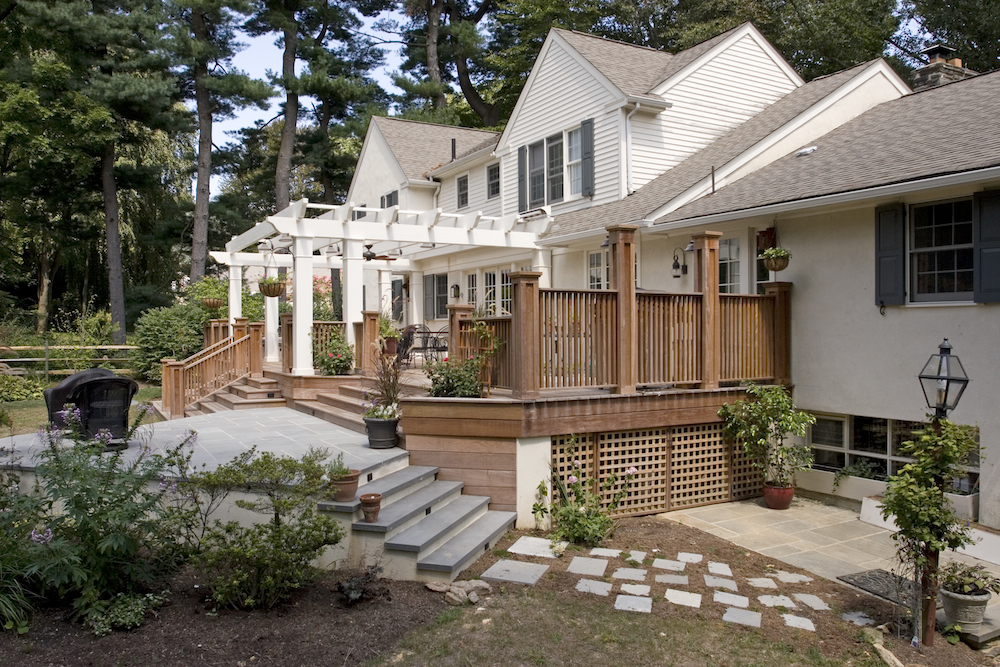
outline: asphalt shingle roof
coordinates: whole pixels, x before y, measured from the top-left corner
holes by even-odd
[[[408,179],[417,180],[424,178],[426,173],[441,165],[451,161],[451,140],[456,138],[456,153],[459,157],[487,146],[491,141],[495,144],[499,137],[498,133],[484,130],[434,124],[397,118],[376,116],[372,119],[385,138]]]
[[[647,184],[625,199],[556,216],[554,226],[546,240],[551,240],[566,235],[601,229],[613,223],[624,223],[645,219],[657,209],[670,201],[709,175],[713,166],[718,168],[726,164],[835,91],[873,63],[866,63],[832,75],[818,78],[794,90],[778,101]]]
[[[1000,70],[913,94],[879,105],[811,143],[818,149],[808,155],[796,156],[796,151],[710,195],[689,203],[657,221],[666,222],[870,188],[1000,165]]]

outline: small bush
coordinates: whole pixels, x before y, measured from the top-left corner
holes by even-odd
[[[148,612],[163,606],[167,600],[167,591],[159,595],[148,593],[144,595],[132,594],[119,594],[108,603],[105,609],[91,613],[85,621],[91,628],[94,634],[100,637],[109,634],[114,630],[129,630],[141,626]]]
[[[43,398],[43,387],[41,383],[36,380],[19,376],[0,374],[0,402],[10,402],[37,399]]]
[[[462,361],[444,361],[431,364],[426,371],[432,385],[428,394],[433,397],[480,397],[482,393],[483,383],[481,379],[481,367],[478,359],[469,359]]]
[[[165,358],[184,359],[202,349],[204,337],[203,330],[208,311],[199,305],[189,304],[180,304],[167,308],[157,308],[146,311],[135,325],[134,343],[139,349],[132,352],[133,369],[144,379],[156,382],[161,380],[162,369],[161,360]]]
[[[327,345],[321,350],[315,350],[315,366],[325,375],[335,375],[350,374],[353,369],[353,350],[340,333],[336,330]]]
[[[347,578],[337,584],[337,588],[346,606],[352,606],[364,600],[376,600],[389,596],[389,590],[384,581],[379,578],[382,568],[377,566],[373,566],[366,569],[363,573]]]

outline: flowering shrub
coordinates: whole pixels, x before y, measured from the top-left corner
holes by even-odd
[[[337,375],[350,374],[353,369],[353,349],[336,329],[324,349],[316,350],[315,355],[315,365],[323,375]]]

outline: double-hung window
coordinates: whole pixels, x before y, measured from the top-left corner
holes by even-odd
[[[594,196],[594,122],[590,119],[582,122],[578,127],[557,133],[518,149],[518,211],[525,211],[579,196]],[[490,172],[488,171],[488,198],[493,196],[490,181]],[[496,192],[499,196],[499,167],[497,166],[497,178]]]
[[[608,261],[608,252],[603,250],[588,253],[588,289],[605,289],[609,287],[610,279]]]
[[[386,208],[398,205],[398,190],[393,190],[380,198],[380,208]]]
[[[447,308],[448,300],[448,274],[424,275],[424,318],[429,320],[432,319],[444,319],[448,317],[448,312]]]
[[[456,184],[457,198],[457,208],[460,209],[467,207],[469,204],[469,179],[468,175],[464,175],[457,178]]]
[[[539,142],[528,147],[528,169],[529,191],[529,208],[536,208],[545,205],[545,147],[544,142]]]
[[[740,286],[739,238],[720,239],[719,246],[719,292],[724,293],[739,293]]]
[[[561,133],[550,137],[546,140],[547,150],[547,203],[553,203],[562,201],[564,197],[563,150],[563,137]]]
[[[469,273],[466,278],[467,280],[467,303],[473,305],[478,305],[477,273]]]
[[[582,159],[582,139],[581,128],[577,128],[566,132],[567,156],[567,176],[569,183],[569,193],[571,197],[582,193],[583,178]]]
[[[911,301],[923,301],[972,300],[974,276],[973,256],[973,209],[971,199],[911,207],[912,218],[910,248]]]
[[[500,196],[500,163],[495,163],[487,166],[486,172],[487,178],[487,199],[493,199]]]

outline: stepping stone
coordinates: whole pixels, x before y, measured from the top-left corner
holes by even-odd
[[[650,592],[650,585],[632,584],[622,584],[621,589],[622,593],[635,596],[649,596]]]
[[[646,613],[651,613],[652,607],[652,599],[647,597],[643,597],[627,595],[618,595],[615,602],[615,609],[619,610]]]
[[[737,586],[734,580],[710,575],[704,575],[705,585],[711,588],[723,588],[734,591],[737,591]]]
[[[634,550],[629,552],[629,559],[638,563],[642,563],[646,557],[646,552],[642,551],[636,551]]]
[[[733,607],[739,607],[746,608],[749,604],[749,598],[734,594],[716,590],[714,593],[713,601]]]
[[[622,552],[619,550],[603,548],[593,548],[590,553],[591,556],[614,558],[618,557]]]
[[[793,594],[796,599],[814,610],[831,610],[827,603],[817,596],[812,594]]]
[[[557,558],[558,554],[553,549],[552,541],[547,539],[527,536],[523,536],[507,549],[507,552],[536,557],[551,558]],[[569,545],[566,541],[557,543],[556,548],[562,551]]]
[[[632,568],[619,568],[612,574],[612,578],[617,579],[626,579],[638,581],[644,581],[647,574],[647,570]]]
[[[613,586],[610,582],[598,581],[587,579],[581,579],[576,586],[577,591],[595,594],[601,596],[609,596]]]
[[[599,577],[603,576],[608,564],[606,560],[595,558],[591,558],[575,556],[568,566],[567,571],[571,573],[589,576],[595,576]]]
[[[768,589],[776,589],[777,585],[772,579],[768,578],[750,578],[746,581],[752,586],[757,588]]]
[[[681,575],[663,574],[661,575],[656,575],[654,580],[658,583],[664,583],[672,585],[689,585],[688,575]]]
[[[729,577],[733,576],[730,566],[728,564],[715,562],[708,562],[708,570],[710,574]]]
[[[863,612],[857,611],[842,614],[841,618],[858,626],[870,626],[874,624],[874,621]]]
[[[667,588],[665,595],[666,600],[670,602],[678,605],[696,608],[700,608],[702,596],[699,594]]]
[[[507,560],[500,560],[481,575],[483,580],[501,583],[517,583],[529,585],[535,585],[548,568],[548,566],[539,564]]]
[[[751,627],[760,628],[762,613],[750,611],[745,609],[732,608],[728,608],[723,617],[723,621],[746,625]]]
[[[789,597],[782,595],[765,595],[757,597],[759,601],[766,606],[773,607],[797,608],[795,604]]]
[[[685,563],[678,561],[657,558],[653,560],[652,567],[660,569],[664,569],[672,571],[681,572],[685,569]]]
[[[689,563],[700,563],[704,557],[700,554],[697,554],[682,552],[678,553],[677,560],[682,562]]]
[[[776,576],[778,580],[784,583],[804,583],[813,581],[812,578],[804,575],[796,574],[783,571],[777,571]]]
[[[810,619],[789,614],[782,614],[782,617],[785,621],[787,626],[795,628],[807,630],[815,633],[815,628],[814,624]]]

